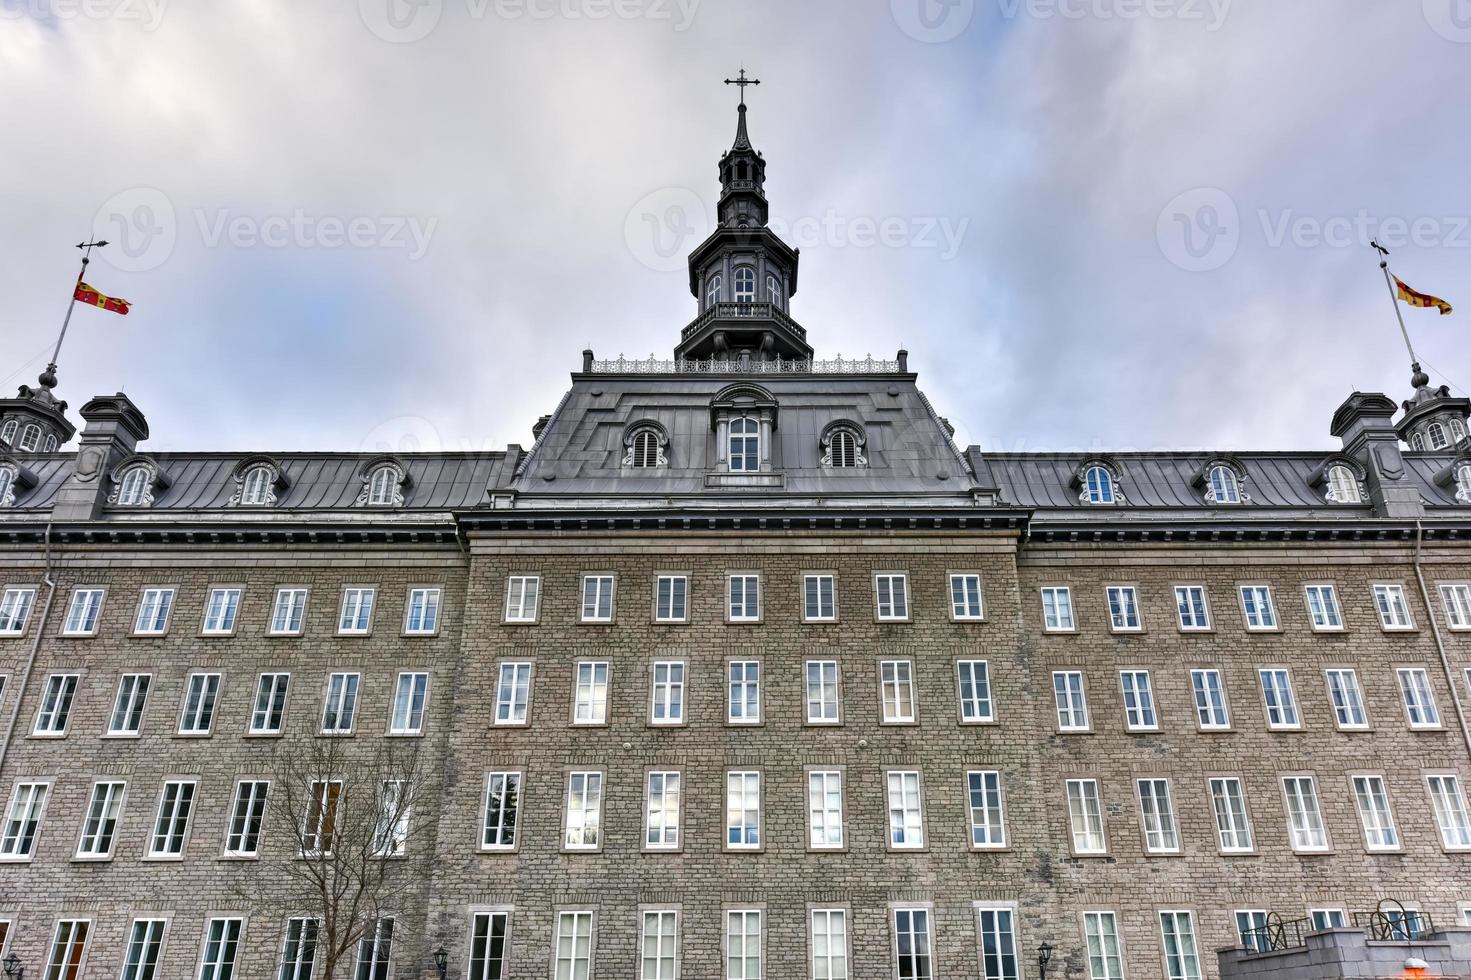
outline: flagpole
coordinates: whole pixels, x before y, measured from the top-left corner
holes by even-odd
[[[1412,370],[1417,376],[1423,373],[1408,333],[1400,306],[1398,295],[1387,262],[1388,251],[1375,240],[1370,243],[1372,248],[1380,253],[1380,261],[1379,265],[1384,276],[1401,333],[1412,362]]]
[[[95,247],[100,248],[109,244],[104,240],[79,243],[76,247],[83,251],[80,268],[74,288],[52,356],[45,372],[50,381],[49,387],[54,387],[60,351],[76,304],[76,291],[84,280],[86,269],[90,261],[90,251]]]

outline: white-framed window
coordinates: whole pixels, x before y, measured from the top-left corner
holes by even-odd
[[[988,662],[981,660],[962,660],[957,663],[958,689],[961,719],[965,723],[982,723],[994,721],[994,709],[990,683]]]
[[[743,266],[736,269],[733,280],[734,286],[734,296],[737,303],[747,304],[755,302],[756,284],[756,278],[755,273],[751,268]]]
[[[274,469],[267,465],[257,465],[249,468],[241,477],[240,504],[244,506],[262,506],[274,502],[274,487],[276,476]]]
[[[677,980],[678,950],[678,912],[673,910],[645,910],[642,914],[642,925],[640,937],[640,980]]]
[[[1266,910],[1235,910],[1234,915],[1236,930],[1241,948],[1257,952],[1266,952],[1269,948],[1267,937],[1268,914]]]
[[[1209,502],[1219,504],[1238,504],[1242,502],[1239,479],[1234,469],[1226,465],[1218,464],[1210,468],[1208,476],[1209,490],[1208,494]]]
[[[321,730],[322,734],[350,734],[353,729],[360,679],[360,674],[353,672],[330,673],[324,697]]]
[[[805,662],[806,710],[806,720],[808,724],[837,724],[841,722],[838,665],[834,660],[810,660]]]
[[[1327,486],[1326,499],[1331,502],[1350,504],[1358,504],[1363,500],[1357,475],[1345,464],[1333,464],[1327,469],[1326,480]]]
[[[370,632],[375,598],[375,589],[367,587],[344,588],[338,626],[338,635],[363,635]]]
[[[1336,668],[1325,671],[1326,679],[1337,727],[1341,729],[1365,729],[1369,727],[1364,707],[1362,695],[1355,669],[1347,668]]]
[[[158,963],[162,953],[166,922],[162,919],[136,919],[132,923],[126,948],[120,980],[154,980],[158,971]]]
[[[1414,626],[1403,588],[1400,584],[1380,584],[1373,585],[1373,595],[1376,609],[1383,629],[1387,631],[1412,630]]]
[[[1440,584],[1439,588],[1449,628],[1453,630],[1471,630],[1471,584],[1463,583]]]
[[[97,632],[99,616],[106,590],[98,588],[78,588],[73,591],[66,618],[63,625],[62,636],[92,636]]]
[[[810,977],[814,980],[849,980],[846,909],[811,909],[809,945],[811,958]]]
[[[518,818],[520,803],[522,774],[518,771],[488,772],[482,822],[481,848],[485,850],[513,850],[517,844]]]
[[[1328,929],[1343,928],[1347,927],[1347,918],[1345,910],[1341,908],[1319,908],[1309,910],[1309,915],[1312,931],[1323,931]]]
[[[1052,676],[1053,688],[1058,730],[1064,732],[1088,731],[1090,726],[1089,715],[1086,700],[1083,675],[1081,671],[1053,671]]]
[[[3,831],[0,835],[0,861],[28,861],[34,854],[35,846],[49,793],[49,784],[42,782],[22,782],[15,785],[7,809]]]
[[[389,730],[393,735],[417,735],[423,732],[425,711],[427,696],[428,674],[424,672],[400,672],[397,678]]]
[[[82,966],[85,960],[91,922],[85,919],[62,919],[57,921],[50,948],[46,969],[43,975],[47,980],[78,980],[82,975]]]
[[[1282,778],[1291,846],[1295,851],[1328,851],[1328,839],[1319,804],[1315,781],[1312,776],[1288,776]]]
[[[136,613],[133,631],[135,635],[161,635],[167,632],[174,601],[175,589],[169,588],[147,588],[143,590]]]
[[[758,575],[750,574],[736,574],[728,576],[727,585],[728,599],[727,603],[728,619],[732,622],[754,622],[760,620],[760,580]]]
[[[529,695],[532,671],[532,664],[528,662],[505,662],[500,665],[497,692],[496,710],[494,725],[524,725],[528,722],[529,706]]]
[[[1289,671],[1284,668],[1264,668],[1257,671],[1264,700],[1268,727],[1272,729],[1296,729],[1302,727],[1296,704]]]
[[[185,845],[197,786],[194,780],[168,780],[164,783],[152,834],[149,841],[148,856],[153,858],[166,857],[182,857]]]
[[[984,619],[984,608],[981,575],[974,573],[954,573],[949,576],[950,586],[951,614],[956,621],[979,620]]]
[[[56,436],[53,434],[46,437],[43,451],[49,453],[57,451],[60,444]]]
[[[766,278],[767,301],[775,306],[780,307],[782,300],[782,290],[780,282],[776,276],[769,274]]]
[[[1199,728],[1203,730],[1216,730],[1230,728],[1230,721],[1221,672],[1215,669],[1193,669],[1191,673],[1191,683]]]
[[[739,910],[727,910],[725,917],[725,980],[764,980],[763,922],[762,910],[743,909]]]
[[[9,444],[14,445],[15,441],[15,437],[19,426],[19,419],[11,418],[6,420],[0,430],[0,439]]]
[[[966,773],[967,799],[971,847],[975,849],[1006,847],[1000,772],[995,770],[971,770]]]
[[[756,771],[729,771],[726,775],[726,830],[725,841],[727,849],[759,849],[763,843],[762,824],[761,773]]]
[[[685,722],[684,704],[686,664],[682,661],[656,661],[652,667],[652,689],[650,720],[650,725],[681,725]]]
[[[1203,586],[1193,585],[1175,586],[1175,595],[1179,627],[1181,631],[1209,631],[1211,627],[1206,591]]]
[[[33,732],[37,736],[60,736],[66,734],[71,710],[79,683],[79,674],[52,674],[47,677]]]
[[[438,629],[439,612],[441,601],[441,589],[431,587],[410,589],[407,599],[403,632],[407,635],[434,635]]]
[[[299,635],[303,632],[304,616],[309,591],[303,588],[278,588],[275,595],[269,634],[280,636]]]
[[[1444,449],[1449,443],[1445,428],[1439,421],[1432,422],[1427,426],[1426,431],[1429,446],[1432,451]]]
[[[468,972],[468,980],[505,980],[509,942],[509,912],[501,911],[475,912],[472,919]]]
[[[533,623],[537,621],[539,601],[540,581],[538,576],[523,576],[508,576],[505,611],[505,621],[509,623]]]
[[[77,858],[106,858],[111,857],[119,819],[121,814],[126,786],[123,782],[108,781],[93,783],[76,854]]]
[[[265,809],[269,791],[269,782],[264,780],[242,780],[237,782],[232,802],[225,846],[225,855],[233,857],[252,857],[258,854],[266,814]]]
[[[106,733],[110,736],[135,736],[140,733],[143,714],[151,684],[151,674],[123,674],[120,679]]]
[[[282,672],[272,672],[259,675],[248,733],[252,735],[275,735],[282,733],[289,686],[290,674]]]
[[[1137,597],[1137,588],[1133,586],[1121,586],[1107,586],[1106,591],[1112,630],[1116,632],[1136,632],[1142,629]]]
[[[681,846],[681,811],[682,779],[680,771],[651,771],[646,775],[644,847],[651,850],[675,850]]]
[[[353,971],[354,980],[389,980],[395,919],[386,916],[377,918],[365,930],[357,945]]]
[[[179,735],[210,735],[221,684],[221,675],[217,673],[192,673],[188,678],[178,731]]]
[[[1181,850],[1168,778],[1148,778],[1136,780],[1141,810],[1141,815],[1145,838],[1145,849],[1147,853],[1175,853]]]
[[[370,474],[365,502],[369,506],[387,507],[401,502],[399,498],[400,488],[403,478],[397,467],[390,464],[377,466]]]
[[[723,277],[717,273],[709,276],[706,283],[706,291],[705,298],[707,307],[711,307],[720,301],[721,297],[723,281]]]
[[[1091,504],[1114,504],[1116,500],[1113,477],[1106,467],[1099,465],[1095,465],[1087,468],[1084,475],[1084,500]]]
[[[1066,586],[1049,586],[1041,588],[1044,630],[1048,632],[1071,632],[1076,630],[1070,588]]]
[[[1270,586],[1264,585],[1244,585],[1239,588],[1246,628],[1250,631],[1272,631],[1278,629],[1278,622]]]
[[[127,470],[122,476],[117,491],[116,502],[119,506],[126,507],[145,506],[149,501],[149,486],[153,472],[145,465],[135,465]]]
[[[756,724],[761,722],[761,664],[757,661],[730,661],[727,665],[727,722],[731,724]]]
[[[317,950],[318,935],[320,924],[317,919],[308,917],[292,917],[287,923],[284,936],[281,965],[277,980],[312,980]]]
[[[238,972],[238,962],[244,924],[243,919],[235,917],[211,917],[206,923],[200,961],[200,968],[197,980],[234,980]]]
[[[809,848],[816,850],[842,849],[846,844],[844,821],[843,786],[842,772],[838,770],[813,770],[808,773]]]
[[[583,575],[582,583],[581,621],[585,623],[612,623],[615,585],[615,577],[611,575]]]
[[[728,440],[729,458],[729,468],[731,472],[755,472],[759,471],[760,445],[760,425],[756,419],[747,417],[730,419]]]
[[[35,588],[7,588],[0,600],[0,635],[15,636],[23,634],[27,626],[34,602],[36,592]]]
[[[1085,943],[1088,960],[1089,980],[1124,980],[1122,950],[1116,914],[1112,911],[1088,911],[1083,913]]]
[[[1223,853],[1245,853],[1254,850],[1253,835],[1245,801],[1243,784],[1239,777],[1232,776],[1210,777],[1208,785],[1219,849]]]
[[[605,661],[579,661],[574,666],[574,682],[573,725],[602,725],[608,722],[609,663]]]
[[[683,575],[659,575],[656,582],[656,603],[655,622],[680,623],[688,621],[688,577]]]
[[[1200,961],[1192,913],[1188,911],[1163,911],[1158,912],[1166,970],[1166,980],[1201,980]]]
[[[1125,714],[1126,728],[1130,731],[1157,731],[1159,726],[1153,698],[1151,678],[1148,670],[1123,670],[1119,672]]]
[[[1388,798],[1384,778],[1379,775],[1356,775],[1351,777],[1356,806],[1363,831],[1367,850],[1398,850],[1399,840]]]
[[[601,848],[601,812],[603,792],[603,773],[598,771],[575,771],[568,774],[567,790],[565,810],[563,848],[569,850],[595,850]]]
[[[1335,586],[1331,584],[1317,584],[1304,586],[1307,605],[1313,630],[1321,632],[1342,631],[1343,623]]]
[[[892,920],[895,949],[896,975],[907,980],[935,980],[934,960],[930,922],[930,911],[926,908],[895,908],[892,913]]]
[[[907,621],[909,617],[909,606],[906,575],[902,573],[884,573],[875,575],[876,614],[879,621]]]
[[[804,574],[803,581],[803,619],[807,622],[829,622],[836,620],[835,587],[835,577],[830,574]]]
[[[1471,849],[1471,818],[1468,814],[1467,803],[1457,776],[1448,774],[1430,774],[1425,777],[1443,847],[1448,850],[1462,850]]]
[[[1065,784],[1073,852],[1082,855],[1106,853],[1107,848],[1098,782],[1094,779],[1068,779]]]
[[[1013,908],[978,906],[977,910],[983,980],[1019,980],[1020,976]]]
[[[910,724],[916,721],[916,709],[912,662],[908,660],[885,660],[880,663],[881,711],[882,722],[890,724]]]
[[[1413,728],[1440,728],[1440,718],[1426,668],[1414,667],[1412,668],[1398,668],[1396,672],[1409,726]]]
[[[373,812],[374,824],[372,835],[372,857],[392,857],[401,856],[405,853],[411,826],[414,787],[409,781],[400,779],[381,780],[377,787],[376,807]]]
[[[214,588],[209,592],[202,628],[202,634],[219,636],[233,634],[242,593],[240,588]]]
[[[923,809],[919,771],[890,771],[886,774],[887,792],[887,808],[889,824],[889,846],[894,849],[922,849],[925,844]]]

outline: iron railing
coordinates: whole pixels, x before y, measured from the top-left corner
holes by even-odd
[[[1243,947],[1257,953],[1273,952],[1306,946],[1306,934],[1315,931],[1311,917],[1284,920],[1276,912],[1268,914],[1265,927],[1244,931],[1241,935]]]
[[[682,340],[687,340],[710,322],[719,319],[769,319],[775,321],[804,341],[806,337],[806,329],[801,326],[778,306],[771,303],[743,302],[718,302],[706,309],[682,330]]]
[[[759,360],[752,358],[720,359],[660,359],[652,355],[645,359],[630,359],[621,356],[615,360],[591,361],[590,373],[603,374],[868,374],[900,373],[898,360],[877,359],[870,355],[862,359],[849,359],[840,356],[830,360],[777,358],[770,360]]]
[[[1355,927],[1365,929],[1370,940],[1389,942],[1409,942],[1418,940],[1434,930],[1429,914],[1416,910],[1408,910],[1396,902],[1389,903],[1381,902],[1379,907],[1373,911],[1353,913],[1352,918]]]

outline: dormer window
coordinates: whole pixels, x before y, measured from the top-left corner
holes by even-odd
[[[1241,504],[1246,499],[1242,492],[1240,475],[1233,466],[1223,462],[1218,462],[1210,465],[1207,471],[1205,481],[1206,490],[1205,498],[1208,503],[1227,505]]]
[[[366,503],[370,506],[393,506],[396,496],[401,501],[397,491],[401,476],[395,467],[385,464],[373,470],[369,479]]]
[[[652,421],[641,421],[630,426],[625,430],[623,438],[624,454],[622,462],[624,467],[643,469],[659,468],[668,464],[664,450],[668,442],[667,434],[661,425]]]
[[[1087,503],[1094,504],[1112,504],[1116,502],[1113,476],[1106,467],[1096,464],[1087,468],[1084,475],[1084,498]]]
[[[1457,465],[1455,472],[1456,496],[1457,502],[1471,503],[1471,462],[1463,462]]]
[[[837,468],[853,468],[866,466],[868,462],[865,455],[866,441],[863,428],[857,424],[846,420],[842,420],[830,424],[824,431],[820,441],[822,466]]]
[[[1427,440],[1431,451],[1437,451],[1445,448],[1450,444],[1444,426],[1438,421],[1429,423],[1426,429]]]
[[[731,472],[755,472],[759,470],[760,448],[760,426],[755,418],[741,417],[731,420],[729,430],[729,467]]]
[[[748,267],[741,267],[736,270],[734,281],[735,302],[745,304],[754,303],[756,294],[756,276],[754,270]]]
[[[715,306],[720,300],[722,291],[723,283],[722,276],[717,273],[712,275],[707,279],[706,292],[706,302],[707,308]]]
[[[659,458],[657,437],[650,431],[637,433],[632,443],[630,457],[632,466],[636,468],[655,468],[658,464]]]
[[[242,480],[240,504],[247,506],[263,506],[274,502],[275,498],[273,487],[275,480],[275,474],[271,467],[264,465],[257,465],[247,470]]]
[[[0,507],[6,507],[13,506],[15,502],[16,483],[18,472],[14,466],[0,466]]]
[[[1336,503],[1357,504],[1363,502],[1358,476],[1347,464],[1336,463],[1329,466],[1326,475],[1327,489],[1325,497],[1328,501]]]
[[[3,427],[0,427],[0,439],[8,444],[13,445],[18,427],[18,420],[12,418],[4,422]]]
[[[839,468],[851,468],[857,466],[857,442],[853,435],[846,431],[839,431],[833,435],[829,455],[830,465]]]
[[[34,452],[38,450],[41,443],[42,431],[39,425],[32,423],[26,425],[21,432],[19,450],[23,452]]]
[[[119,483],[116,502],[119,506],[130,507],[145,506],[152,501],[149,487],[151,474],[149,468],[143,465],[135,465],[125,471]]]
[[[766,281],[768,302],[775,306],[780,307],[782,300],[782,294],[780,281],[773,275],[768,275]]]

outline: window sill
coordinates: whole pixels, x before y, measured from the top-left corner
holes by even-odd
[[[83,865],[94,864],[101,864],[110,863],[113,859],[113,855],[76,855],[69,859],[69,863]]]
[[[234,863],[249,862],[258,862],[260,858],[259,854],[224,854],[217,857],[217,861]]]

